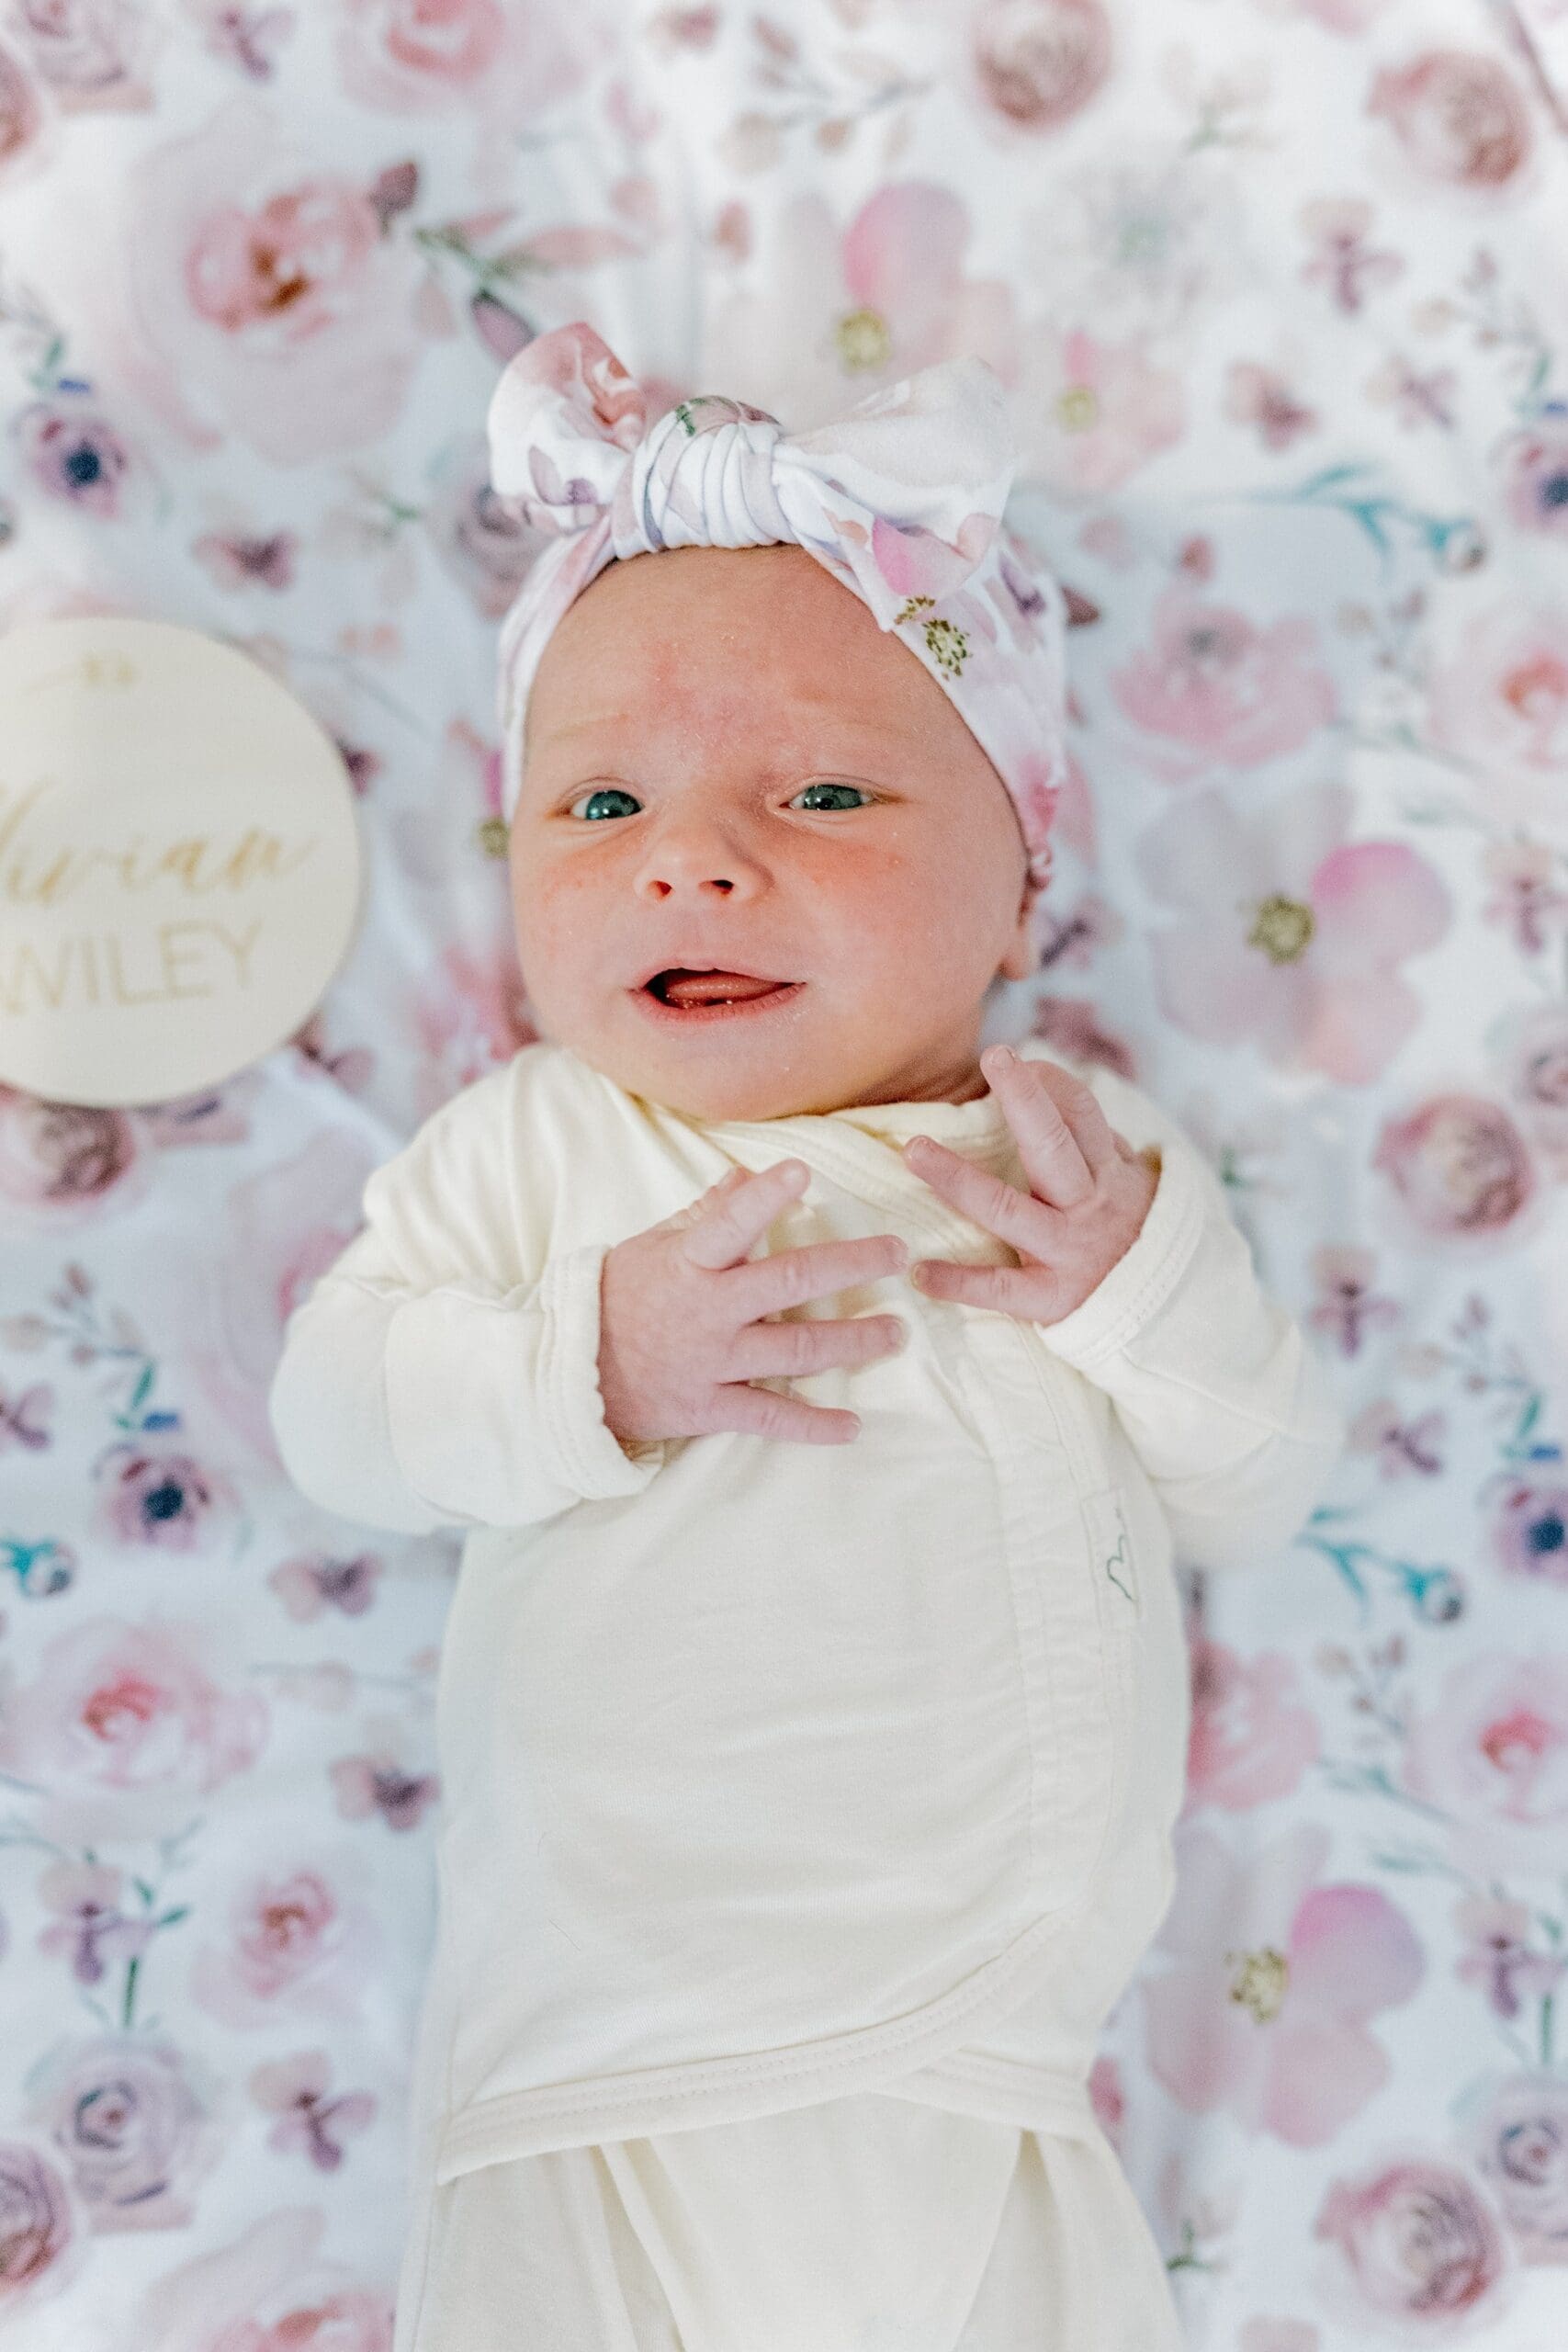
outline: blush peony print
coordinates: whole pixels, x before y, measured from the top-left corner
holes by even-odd
[[[230,1897],[220,1930],[199,1947],[190,1971],[191,1996],[207,2013],[233,2028],[278,2027],[302,2017],[349,2019],[358,2015],[381,1942],[380,1929],[362,1890],[364,1871],[355,1859],[340,1853],[330,1863],[303,1860],[246,1874]]]
[[[1295,2147],[1318,2147],[1335,2136],[1391,2077],[1391,2061],[1368,2029],[1373,2017],[1413,1997],[1425,1972],[1420,1944],[1404,1917],[1376,1887],[1317,1883],[1331,1842],[1325,1828],[1303,1823],[1271,1841],[1251,1861],[1231,1855],[1218,1838],[1202,1829],[1179,1832],[1177,1894],[1156,1945],[1174,1964],[1141,1979],[1150,2068],[1182,2108],[1198,2114],[1227,2108],[1247,2132],[1269,2133]]]
[[[1494,604],[1442,645],[1429,682],[1428,725],[1437,747],[1456,756],[1470,772],[1472,794],[1480,811],[1504,821],[1528,821],[1548,815],[1555,806],[1568,753],[1568,607],[1510,602]]]
[[[1205,601],[1186,586],[1176,586],[1156,605],[1153,643],[1109,678],[1111,691],[1123,712],[1148,733],[1183,748],[1184,756],[1163,770],[1175,781],[1217,763],[1247,768],[1298,750],[1337,714],[1331,678],[1316,658],[1316,633],[1309,621],[1288,618],[1259,628],[1242,611]]]
[[[1320,1736],[1316,1716],[1303,1702],[1297,1668],[1283,1652],[1266,1652],[1245,1660],[1222,1643],[1201,1639],[1191,1645],[1192,1710],[1187,1769],[1189,1803],[1239,1812],[1292,1793],[1319,1753]]]
[[[288,147],[282,125],[262,101],[232,99],[198,131],[144,156],[127,175],[127,274],[144,390],[189,436],[210,447],[220,427],[276,463],[288,465],[357,449],[395,424],[423,347],[412,308],[422,267],[412,250],[389,234],[364,183],[321,162],[305,163]]]
[[[1453,1668],[1410,1723],[1401,1773],[1404,1788],[1448,1816],[1461,1853],[1472,1856],[1489,1879],[1511,1870],[1551,1871],[1568,1849],[1568,1651],[1530,1656],[1488,1653]]]
[[[1185,801],[1147,830],[1137,847],[1136,861],[1154,899],[1176,910],[1179,920],[1149,941],[1161,1002],[1167,1014],[1192,1035],[1228,1045],[1251,1041],[1269,1060],[1287,1069],[1314,1069],[1345,1084],[1366,1085],[1380,1077],[1420,1020],[1420,1000],[1397,968],[1404,959],[1437,946],[1449,930],[1453,912],[1447,888],[1416,851],[1393,841],[1347,842],[1352,797],[1344,785],[1313,786],[1244,818],[1217,790]]]
[[[59,1803],[101,1800],[107,1816],[118,1799],[121,1816],[151,1825],[164,1811],[188,1821],[193,1799],[208,1796],[254,1765],[264,1749],[270,1722],[266,1702],[256,1690],[222,1686],[211,1663],[221,1643],[214,1629],[194,1623],[152,1622],[136,1626],[102,1614],[76,1624],[45,1644],[32,1681],[21,1683],[15,1665],[0,1665],[0,1768],[49,1792]]]

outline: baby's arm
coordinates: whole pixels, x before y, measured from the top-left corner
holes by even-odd
[[[547,1519],[581,1501],[637,1494],[657,1474],[666,1449],[655,1444],[627,1452],[605,1428],[598,1385],[599,1282],[608,1241],[547,1256],[546,1226],[513,1168],[514,1074],[502,1069],[467,1089],[430,1119],[400,1154],[372,1173],[364,1191],[365,1227],[291,1316],[268,1400],[273,1429],[288,1475],[308,1498],[348,1520],[395,1532],[425,1532],[446,1527],[520,1526]]]
[[[1072,1065],[1094,1092],[1110,1122],[1136,1148],[1156,1145],[1162,1159],[1159,1184],[1137,1238],[1089,1297],[1065,1318],[1041,1329],[1044,1343],[1108,1395],[1163,1504],[1180,1559],[1195,1567],[1221,1569],[1256,1565],[1291,1542],[1317,1503],[1342,1445],[1345,1423],[1325,1369],[1289,1312],[1258,1283],[1247,1241],[1233,1221],[1222,1184],[1179,1126],[1138,1090],[1102,1068]]]

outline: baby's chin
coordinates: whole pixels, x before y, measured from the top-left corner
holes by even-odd
[[[711,1125],[827,1114],[838,1110],[909,1100],[970,1101],[989,1091],[975,1052],[953,1061],[934,1040],[923,1053],[917,1040],[896,1067],[875,1055],[855,1057],[828,1050],[812,1051],[800,1034],[782,1039],[713,1035],[728,1024],[720,1022],[667,1037],[661,1033],[648,1042],[583,1031],[553,1038],[628,1092],[690,1119]],[[769,1016],[761,1016],[755,1026],[768,1025]]]

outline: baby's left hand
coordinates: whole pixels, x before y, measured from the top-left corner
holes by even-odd
[[[1060,1065],[992,1046],[980,1062],[1011,1130],[1032,1190],[1028,1195],[924,1136],[912,1138],[904,1148],[907,1164],[956,1209],[1013,1249],[1021,1261],[1018,1267],[970,1266],[938,1259],[920,1259],[910,1267],[910,1279],[929,1295],[991,1308],[1043,1325],[1061,1320],[1089,1297],[1136,1238],[1157,1188],[1157,1173],[1109,1124],[1091,1091]]]

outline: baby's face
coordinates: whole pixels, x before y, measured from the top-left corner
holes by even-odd
[[[539,1029],[630,1091],[705,1121],[757,1120],[879,1102],[974,1099],[987,1091],[976,1060],[984,997],[994,978],[1025,978],[1036,962],[1025,905],[1026,851],[1011,798],[977,742],[919,659],[802,548],[683,548],[612,563],[572,605],[545,649],[528,704],[523,786],[511,828],[510,867],[522,973]],[[711,967],[792,984],[788,992],[705,1017],[662,1009],[643,978],[678,967]]]

